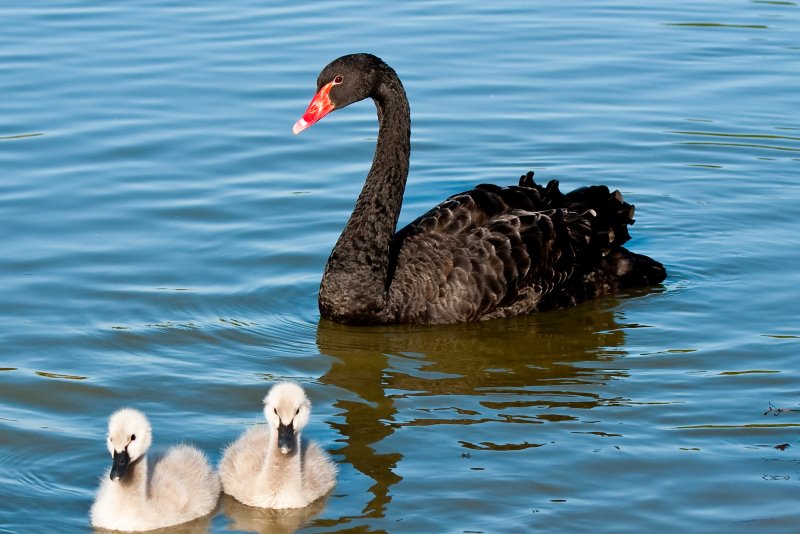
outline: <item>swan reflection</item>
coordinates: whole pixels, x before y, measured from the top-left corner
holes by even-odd
[[[221,507],[225,515],[230,519],[229,530],[275,534],[290,534],[303,527],[324,510],[327,503],[327,497],[315,501],[303,508],[283,509],[255,508],[241,503],[229,495],[223,494]]]
[[[592,363],[624,354],[625,328],[637,327],[621,323],[622,312],[613,310],[617,299],[606,299],[568,310],[500,321],[434,327],[404,326],[370,327],[343,326],[321,319],[316,333],[319,353],[332,357],[331,367],[319,381],[344,390],[335,404],[341,417],[332,424],[341,435],[344,446],[336,451],[349,464],[374,481],[369,490],[373,494],[362,510],[363,517],[384,517],[393,486],[403,479],[396,471],[404,456],[385,443],[401,427],[469,424],[470,429],[460,433],[463,439],[454,438],[466,459],[472,450],[519,450],[543,445],[541,430],[545,425],[581,418],[584,410],[620,400],[603,398],[603,386],[607,381],[627,377],[625,370],[595,368]],[[514,430],[497,432],[496,424],[517,424]],[[439,439],[450,434],[432,433]]]

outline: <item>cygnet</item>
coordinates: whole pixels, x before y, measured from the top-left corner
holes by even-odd
[[[113,460],[113,465],[102,481],[90,513],[92,526],[101,528],[125,531],[143,531],[176,525],[207,515],[216,507],[220,492],[220,481],[204,454],[195,448],[184,444],[174,446],[150,460],[146,455],[152,441],[151,424],[142,412],[129,408],[122,408],[110,416],[107,446]]]
[[[224,492],[245,504],[256,507],[281,509],[304,507],[326,494],[335,486],[337,469],[327,453],[315,443],[301,440],[301,432],[309,420],[311,404],[303,389],[297,383],[285,382],[273,386],[264,400],[264,413],[268,423],[266,427],[262,425],[251,428],[225,450],[220,465],[220,473]]]

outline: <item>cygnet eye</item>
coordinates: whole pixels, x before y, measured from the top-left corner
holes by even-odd
[[[297,408],[295,415],[298,415],[300,410],[300,408]]]
[[[136,439],[136,435],[134,434],[132,434],[130,438],[130,441],[134,441]]]
[[[277,409],[275,408],[273,408],[273,410],[276,416],[277,415],[278,415]]]

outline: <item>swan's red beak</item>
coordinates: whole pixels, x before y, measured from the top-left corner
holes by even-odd
[[[295,123],[292,130],[295,135],[299,133],[321,119],[333,110],[335,106],[330,99],[329,93],[334,84],[332,81],[324,86],[316,93],[303,116]]]

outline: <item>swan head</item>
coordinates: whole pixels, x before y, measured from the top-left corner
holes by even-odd
[[[113,459],[113,463],[110,473],[111,480],[118,481],[125,475],[130,464],[142,457],[147,451],[152,441],[152,433],[150,423],[144,414],[137,410],[129,408],[123,408],[112,414],[109,420],[109,427],[107,439],[107,447]]]
[[[317,91],[302,118],[297,121],[293,127],[293,133],[297,134],[321,119],[332,111],[377,94],[384,75],[390,73],[396,78],[394,70],[379,58],[370,54],[360,53],[346,55],[332,61],[321,72],[317,81]]]
[[[273,434],[277,433],[278,447],[283,454],[288,454],[292,452],[299,441],[298,437],[302,429],[308,422],[311,410],[311,404],[301,386],[292,382],[284,382],[273,386],[264,400],[264,413]]]

